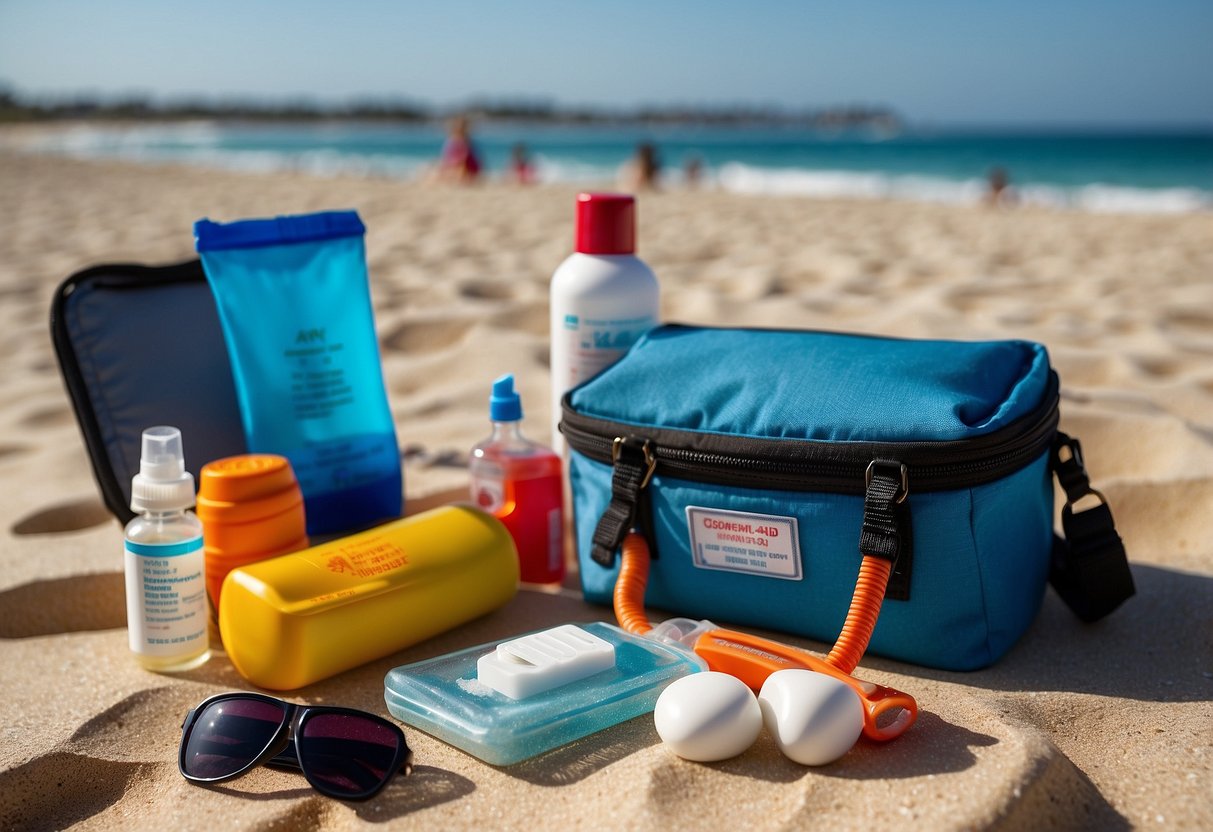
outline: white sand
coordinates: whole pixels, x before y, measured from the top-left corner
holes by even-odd
[[[899,203],[750,198],[711,193],[645,195],[640,202],[641,253],[660,276],[666,320],[853,330],[902,336],[1035,339],[1047,344],[1063,382],[1063,429],[1082,438],[1092,478],[1110,499],[1132,560],[1139,595],[1098,626],[1081,625],[1050,590],[1039,619],[1012,653],[989,671],[946,674],[870,657],[863,674],[916,695],[924,714],[912,732],[886,748],[862,743],[833,767],[809,770],[785,760],[766,736],[736,760],[706,766],[676,759],[662,747],[649,718],[640,718],[520,766],[496,769],[411,729],[418,770],[367,804],[347,805],[320,797],[296,774],[263,769],[215,791],[189,786],[175,770],[180,721],[187,709],[210,693],[247,686],[222,655],[182,677],[140,671],[127,653],[119,528],[103,507],[59,376],[45,323],[54,287],[71,272],[104,261],[171,262],[193,257],[191,223],[202,215],[224,220],[332,208],[357,208],[368,225],[369,261],[389,394],[402,446],[413,446],[405,481],[411,507],[450,498],[466,485],[459,458],[486,431],[487,383],[500,372],[517,373],[532,436],[547,436],[547,281],[571,246],[572,188],[430,188],[388,181],[247,175],[27,157],[0,150],[0,529],[0,828],[231,828],[347,829],[384,821],[424,829],[846,829],[917,824],[924,828],[1213,828],[1213,216],[1101,216],[1028,209],[1004,211]],[[579,601],[573,581],[561,596],[524,591],[502,611],[422,645],[297,692],[296,700],[341,704],[384,713],[381,680],[390,667],[543,626],[610,616]]]

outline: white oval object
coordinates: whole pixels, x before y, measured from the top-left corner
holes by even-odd
[[[665,744],[678,756],[700,762],[718,761],[736,756],[752,745],[761,730],[763,721],[758,702],[752,691],[737,678],[720,672],[707,671],[680,678],[669,685],[658,698],[654,713],[656,729]]]
[[[830,676],[803,669],[787,669],[773,673],[765,682],[758,697],[764,723],[781,751],[793,761],[810,766],[823,765],[838,759],[852,747],[862,731],[864,720],[863,706],[857,693],[841,681]]]

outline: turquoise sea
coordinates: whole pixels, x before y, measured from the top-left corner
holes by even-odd
[[[610,183],[641,141],[655,144],[662,163],[662,184],[672,188],[683,186],[682,169],[691,158],[700,161],[706,184],[739,193],[890,198],[964,203],[981,199],[990,169],[1004,168],[1018,197],[1025,201],[1092,211],[1165,212],[1213,210],[1213,132],[1141,133],[906,129],[895,133],[815,131],[800,127],[627,126],[490,123],[477,126],[473,138],[490,176],[503,176],[512,146],[524,143],[543,182]],[[36,149],[82,157],[112,157],[152,162],[173,161],[246,170],[294,169],[318,173],[414,177],[436,159],[443,139],[442,125],[400,125],[341,122],[277,125],[196,122],[125,127],[82,126],[46,135]]]

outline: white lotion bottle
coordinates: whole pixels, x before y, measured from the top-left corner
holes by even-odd
[[[138,514],[125,528],[125,582],[130,650],[145,669],[161,672],[184,671],[200,665],[209,659],[208,612],[204,573],[202,524],[189,509],[195,505],[194,476],[185,469],[181,433],[176,427],[158,426],[143,431],[140,470],[132,482],[131,510]]]
[[[593,377],[620,358],[639,337],[659,322],[659,286],[651,269],[635,255],[635,197],[620,194],[582,193],[577,196],[575,250],[558,268],[552,278],[550,294],[552,414],[552,447],[563,456],[565,444],[558,428],[561,416],[560,400],[569,389]]]

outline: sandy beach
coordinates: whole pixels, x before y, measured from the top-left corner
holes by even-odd
[[[871,201],[827,201],[678,191],[639,197],[639,252],[659,276],[665,320],[708,324],[799,327],[956,339],[1026,338],[1046,344],[1062,380],[1062,429],[1081,438],[1092,480],[1110,501],[1131,560],[1138,594],[1105,622],[1084,626],[1050,590],[1038,620],[1009,655],[989,670],[954,674],[868,657],[864,677],[914,694],[923,713],[910,733],[884,748],[863,741],[837,764],[810,770],[783,758],[767,734],[737,759],[706,765],[679,760],[662,745],[650,717],[641,717],[515,767],[495,768],[406,726],[418,767],[367,804],[345,804],[315,794],[298,774],[264,768],[214,790],[191,786],[176,771],[181,718],[209,693],[249,687],[222,653],[182,676],[142,671],[127,652],[120,527],[103,506],[55,359],[46,322],[54,289],[70,273],[101,262],[171,263],[193,258],[192,223],[351,207],[365,220],[374,305],[388,394],[404,457],[409,512],[464,496],[466,451],[487,433],[487,387],[499,373],[515,373],[533,438],[548,437],[548,280],[572,246],[573,187],[432,187],[392,180],[239,173],[28,156],[0,148],[0,551],[0,829],[354,829],[378,825],[424,829],[943,829],[1213,829],[1213,215],[1142,216]],[[558,594],[525,589],[504,609],[423,644],[290,694],[294,701],[345,705],[384,714],[383,676],[397,665],[559,623],[611,619],[610,610],[582,603],[574,574]],[[778,636],[816,651],[824,645]]]

